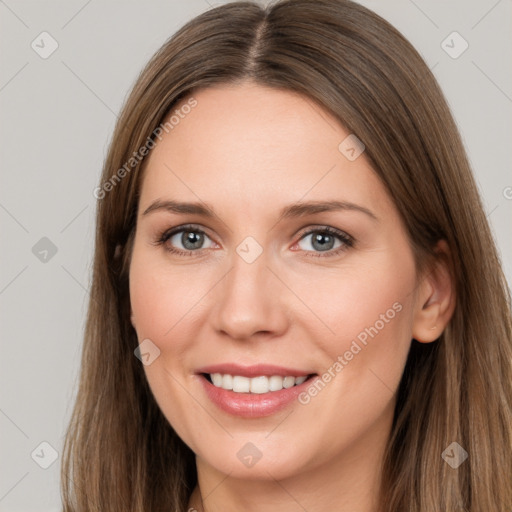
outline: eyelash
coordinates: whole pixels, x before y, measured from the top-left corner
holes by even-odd
[[[320,228],[314,228],[301,234],[299,241],[309,235],[317,233],[332,235],[342,242],[341,246],[334,250],[324,251],[305,251],[309,257],[329,257],[336,256],[354,246],[355,240],[351,236],[344,232],[329,226],[323,226]],[[199,255],[202,251],[201,249],[197,250],[183,250],[171,247],[165,245],[168,240],[174,235],[181,232],[191,232],[208,236],[203,230],[193,225],[184,225],[165,231],[158,236],[154,244],[158,246],[163,245],[166,251],[182,256],[194,257]]]

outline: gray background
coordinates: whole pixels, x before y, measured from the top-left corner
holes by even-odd
[[[0,0],[1,67],[0,82],[2,185],[0,191],[1,254],[0,293],[1,314],[0,405],[0,511],[59,511],[59,467],[64,432],[75,396],[93,250],[95,199],[93,195],[119,108],[142,66],[170,35],[191,18],[213,5],[204,0],[184,1],[110,1],[92,0],[42,1]],[[508,281],[512,283],[512,178],[511,174],[512,92],[512,0],[414,0],[378,1],[363,0],[363,4],[378,12],[404,33],[426,59],[445,92],[463,136],[503,260]],[[51,49],[50,40],[38,37],[43,30],[51,34],[60,46],[45,60],[30,46],[34,39],[39,51]],[[470,46],[457,59],[447,54],[460,52],[463,41],[448,35],[456,30]],[[48,442],[59,455],[46,470],[39,466],[51,463],[52,449],[39,443]],[[56,254],[40,252],[49,246],[48,238],[57,250]]]

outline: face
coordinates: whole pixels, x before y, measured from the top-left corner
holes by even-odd
[[[220,472],[244,478],[285,478],[378,448],[389,433],[397,389],[412,338],[417,282],[414,257],[400,217],[388,194],[362,153],[358,158],[351,139],[340,145],[350,134],[332,116],[310,100],[294,93],[246,83],[205,89],[193,95],[198,104],[158,142],[149,155],[143,178],[130,271],[130,294],[133,326],[149,354],[144,369],[154,396],[167,419],[202,464]]]

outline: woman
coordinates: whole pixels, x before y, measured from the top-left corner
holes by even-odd
[[[189,22],[157,52],[140,76],[120,115],[98,189],[97,229],[93,277],[78,396],[66,438],[62,475],[64,511],[321,510],[371,512],[510,511],[512,504],[512,345],[509,296],[495,246],[456,126],[434,77],[415,50],[393,27],[372,12],[347,0],[283,0],[266,8],[239,1],[212,9]]]

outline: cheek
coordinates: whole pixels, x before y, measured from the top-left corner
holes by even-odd
[[[410,345],[412,334],[413,291],[415,280],[415,267],[413,258],[404,250],[401,255],[390,252],[382,255],[380,259],[375,258],[372,265],[365,265],[328,272],[323,269],[319,270],[316,277],[311,274],[295,281],[297,295],[305,297],[316,314],[316,319],[310,312],[298,321],[311,332],[314,325],[317,332],[323,334],[315,336],[315,349],[318,360],[323,362],[323,368],[331,374],[325,377],[334,383],[333,390],[342,385],[344,392],[348,389],[371,398],[371,390],[383,385],[394,391],[400,379]]]
[[[393,415],[394,397],[402,375],[411,341],[413,303],[410,293],[414,285],[414,267],[402,261],[403,265],[384,264],[371,270],[368,266],[364,271],[345,272],[339,279],[317,279],[317,286],[309,288],[308,304],[316,304],[318,314],[329,329],[315,339],[314,356],[323,363],[319,378],[298,397],[305,426],[311,418],[315,418],[314,427],[318,435],[318,443],[325,449],[319,449],[315,460],[322,461],[330,453],[340,452],[356,444],[358,439],[365,433],[389,424]],[[310,325],[319,321],[310,315]]]
[[[130,268],[130,297],[132,313],[135,320],[137,333],[140,340],[147,338],[158,340],[158,343],[164,343],[173,338],[173,331],[182,330],[194,317],[200,309],[200,301],[208,289],[208,283],[203,275],[199,272],[190,273],[179,266],[175,268],[168,264],[162,263],[165,259],[144,255],[135,249]],[[185,339],[181,336],[173,339],[173,346],[179,349],[179,339]]]
[[[135,245],[130,268],[130,297],[132,312],[135,320],[137,336],[140,344],[147,338],[158,347],[161,353],[149,364],[144,366],[144,371],[154,398],[162,412],[181,438],[186,441],[192,449],[198,451],[198,446],[192,440],[202,437],[197,419],[204,412],[186,390],[190,387],[190,376],[184,365],[187,351],[195,344],[191,340],[195,339],[191,330],[195,323],[197,304],[205,292],[199,285],[205,281],[199,278],[191,280],[189,273],[179,269],[169,272],[169,265],[164,265],[150,254],[139,251]]]

